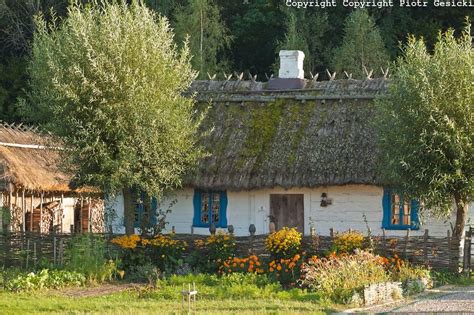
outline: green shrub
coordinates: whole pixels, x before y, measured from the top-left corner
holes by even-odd
[[[327,258],[319,259],[311,259],[307,264],[302,267],[302,278],[300,282],[302,286],[318,292],[323,296],[337,303],[349,303],[353,295],[361,290],[367,285],[389,281],[390,279],[384,268],[381,257],[367,252],[361,252],[353,255],[331,256]]]
[[[140,281],[138,282],[147,281],[150,286],[154,286],[158,280],[161,274],[159,269],[154,265],[150,263],[145,264],[133,266],[129,268],[127,279],[130,281]]]
[[[474,283],[474,275],[470,277],[468,276],[464,276],[458,273],[455,273],[451,271],[447,270],[436,270],[438,271],[431,270],[430,275],[434,286],[440,286],[449,284],[466,285],[473,285]]]
[[[197,269],[201,271],[216,273],[223,262],[235,256],[236,243],[233,235],[219,231],[217,234],[211,235],[204,240],[195,240],[195,246],[197,250],[193,252],[189,260],[190,263]]]
[[[184,241],[173,239],[173,235],[166,235],[158,234],[151,239],[147,241],[147,252],[150,256],[153,264],[157,266],[162,272],[173,273],[182,263],[183,254],[187,247],[187,243]]]
[[[402,263],[399,268],[399,269],[391,274],[393,280],[404,283],[410,280],[431,279],[430,270],[424,267],[420,266],[414,266],[407,262]]]
[[[353,253],[355,249],[364,249],[365,238],[363,234],[357,231],[348,231],[341,233],[337,234],[333,242],[333,246],[332,250],[338,253]]]
[[[183,254],[187,247],[187,242],[174,239],[172,235],[168,235],[158,234],[151,238],[133,234],[131,235],[125,235],[117,237],[111,240],[112,244],[116,245],[119,250],[121,261],[120,267],[126,271],[127,276],[132,275],[132,277],[140,274],[140,266],[154,265],[162,272],[169,274],[175,272],[177,268],[183,264]]]
[[[111,280],[117,269],[114,261],[106,259],[105,242],[103,238],[89,234],[81,234],[73,237],[68,244],[65,251],[65,263],[64,267],[66,270],[78,272],[86,276],[87,280],[90,282],[99,283]]]
[[[85,276],[77,272],[74,272],[62,270],[52,270],[44,269],[38,272],[22,273],[17,273],[13,276],[12,272],[8,277],[7,272],[3,272],[2,281],[2,285],[5,290],[10,291],[24,291],[37,290],[45,288],[60,288],[68,286],[80,286],[85,284],[86,280]]]
[[[288,259],[292,258],[300,252],[302,235],[295,228],[291,228],[283,227],[282,229],[276,232],[270,234],[267,238],[265,242],[265,248],[269,251],[272,258],[277,259]]]

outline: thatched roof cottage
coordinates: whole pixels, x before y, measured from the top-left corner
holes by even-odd
[[[415,200],[405,200],[386,187],[377,173],[376,158],[376,135],[371,124],[374,114],[374,97],[387,91],[387,79],[317,81],[304,79],[302,75],[302,52],[287,51],[280,54],[281,62],[279,77],[268,82],[244,81],[197,81],[192,84],[190,93],[195,93],[200,108],[211,104],[203,127],[211,132],[202,141],[210,155],[199,163],[198,169],[184,179],[184,188],[169,198],[178,200],[167,217],[168,228],[180,233],[208,234],[211,226],[226,229],[231,225],[237,235],[248,235],[250,224],[257,234],[269,233],[269,221],[274,221],[277,228],[293,226],[308,235],[313,227],[319,234],[328,234],[331,228],[337,231],[352,229],[365,231],[368,225],[374,234],[380,234],[383,228],[389,234],[405,234],[408,229],[420,234],[422,227],[419,217],[419,203]],[[450,223],[430,219],[423,224],[434,234],[446,235]],[[112,203],[119,216],[123,216],[123,197],[119,196]],[[138,228],[140,214],[136,213],[134,222]],[[115,231],[123,231],[123,225],[118,224]]]
[[[100,192],[93,189],[72,190],[70,186],[72,176],[59,168],[59,148],[51,144],[51,138],[40,134],[36,129],[10,124],[0,123],[0,206],[2,210],[0,230],[21,231],[29,231],[47,233],[54,231],[60,233],[91,230],[97,232],[103,231],[103,203],[100,199]]]

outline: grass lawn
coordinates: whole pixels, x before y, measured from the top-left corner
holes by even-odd
[[[0,293],[0,314],[81,314],[85,313],[96,314],[181,314],[181,301],[178,295],[173,299],[169,299],[149,297],[142,297],[134,290],[126,291],[99,296],[85,297],[76,297],[66,296],[56,291],[29,293]],[[196,305],[196,312],[210,314],[235,313],[269,313],[276,314],[301,313],[324,314],[332,311],[324,307],[316,301],[300,301],[289,299],[221,299],[198,298]]]

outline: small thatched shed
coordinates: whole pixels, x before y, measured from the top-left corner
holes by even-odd
[[[2,228],[14,231],[30,231],[46,233],[51,231],[62,232],[68,232],[76,226],[76,231],[86,231],[91,229],[98,232],[103,230],[103,203],[95,201],[100,195],[99,191],[91,189],[74,190],[69,187],[73,175],[64,172],[59,166],[60,156],[58,147],[54,147],[51,137],[39,134],[36,129],[10,124],[0,123],[0,187],[2,210]]]

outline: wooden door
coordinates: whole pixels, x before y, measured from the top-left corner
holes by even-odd
[[[274,216],[276,228],[280,229],[284,227],[296,227],[300,233],[304,233],[304,194],[270,194],[270,215]]]

